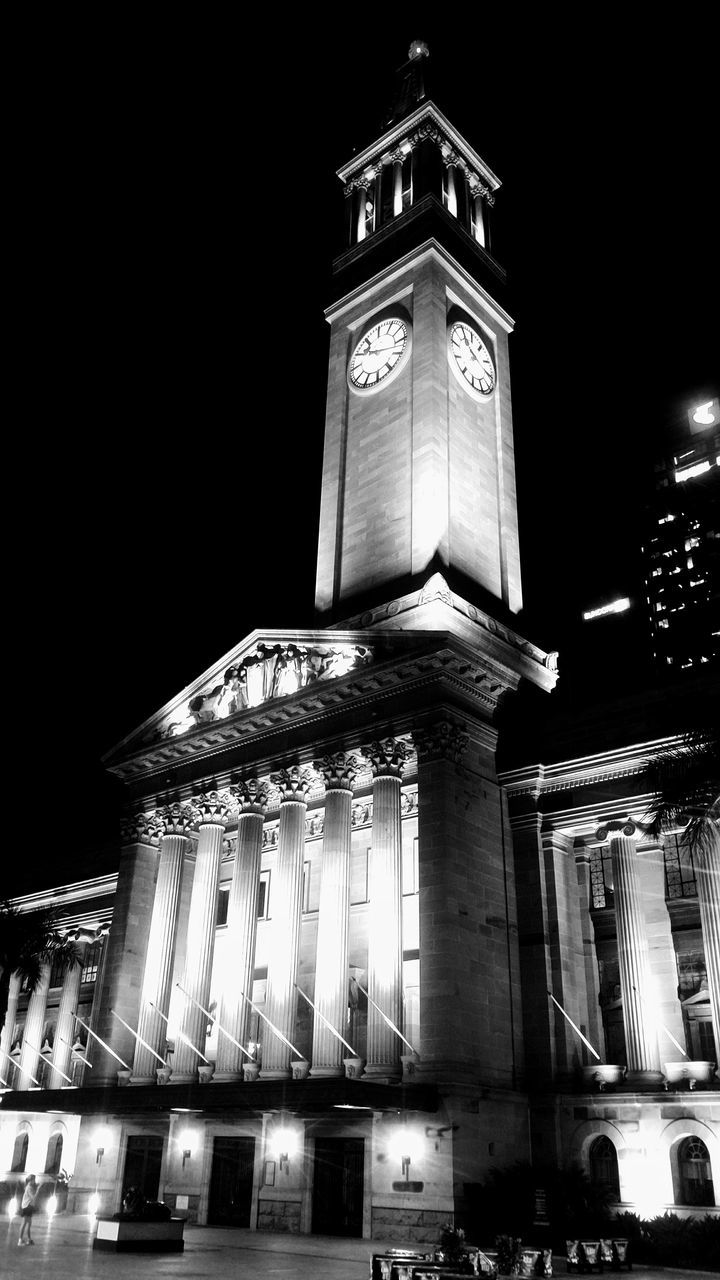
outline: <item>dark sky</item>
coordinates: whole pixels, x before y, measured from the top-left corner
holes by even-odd
[[[11,705],[11,779],[35,847],[34,873],[19,846],[6,855],[6,889],[76,878],[91,851],[113,835],[115,805],[99,760],[103,753],[255,627],[311,627],[324,413],[330,261],[341,246],[342,198],[335,170],[379,133],[396,69],[415,36],[427,40],[439,104],[503,181],[496,203],[496,255],[509,272],[516,325],[511,350],[527,635],[561,654],[567,621],[626,577],[637,508],[661,420],[695,395],[717,394],[717,112],[709,66],[710,31],[678,20],[646,32],[592,25],[576,31],[544,14],[522,24],[518,7],[505,19],[433,20],[417,26],[374,12],[242,27],[101,28],[60,33],[61,57],[49,35],[40,55],[29,57],[11,165],[20,389],[14,416],[15,460],[6,473]]]

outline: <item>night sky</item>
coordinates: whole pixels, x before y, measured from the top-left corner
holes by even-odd
[[[10,197],[13,208],[19,395],[12,418],[16,462],[6,470],[9,661],[13,731],[9,732],[14,840],[6,849],[0,894],[70,881],[104,865],[100,849],[114,839],[117,799],[100,756],[255,627],[311,627],[322,452],[331,260],[342,247],[343,201],[335,170],[378,135],[391,98],[393,74],[416,36],[430,46],[433,98],[502,180],[495,211],[495,254],[508,271],[516,326],[511,352],[525,611],[518,628],[543,647],[559,649],[577,613],[627,581],[640,495],[647,484],[660,423],[690,400],[718,394],[717,111],[708,63],[711,36],[700,24],[632,33],[610,22],[571,31],[559,18],[444,20],[419,24],[357,10],[314,26],[297,18],[276,26],[173,28],[62,31],[62,57],[48,44],[30,64],[18,118]]]

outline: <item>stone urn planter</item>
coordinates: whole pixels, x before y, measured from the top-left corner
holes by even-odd
[[[296,1060],[291,1063],[293,1080],[303,1080],[307,1078],[309,1074],[310,1064],[308,1060]]]
[[[158,1085],[167,1085],[172,1074],[172,1068],[166,1065],[166,1066],[157,1069],[156,1072],[157,1081]]]
[[[698,1084],[707,1085],[712,1082],[715,1071],[715,1062],[700,1060],[684,1060],[680,1062],[663,1063],[663,1071],[665,1078],[665,1089],[672,1089],[687,1088],[693,1091]]]
[[[253,1082],[257,1080],[259,1076],[259,1064],[256,1062],[244,1062],[242,1068],[244,1082]]]
[[[198,1069],[199,1082],[205,1084],[211,1081],[215,1071],[215,1064],[211,1062],[206,1064],[201,1064]]]
[[[585,1087],[589,1090],[603,1091],[610,1087],[615,1087],[624,1081],[627,1070],[626,1066],[615,1064],[595,1064],[582,1066],[582,1080]]]
[[[121,1069],[117,1071],[117,1080],[118,1086],[128,1086],[132,1072],[131,1069]]]
[[[353,1079],[359,1079],[362,1075],[364,1064],[364,1059],[356,1057],[347,1057],[343,1059],[346,1078]]]
[[[419,1062],[419,1056],[415,1053],[401,1055],[402,1071],[402,1081],[414,1081],[417,1066]]]

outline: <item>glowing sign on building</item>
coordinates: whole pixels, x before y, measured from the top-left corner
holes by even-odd
[[[632,606],[629,598],[619,598],[609,603],[592,610],[583,612],[583,620],[588,621],[602,616],[624,612]]]
[[[699,476],[710,470],[711,464],[707,458],[703,460],[686,467],[675,470],[675,483],[681,483]]]

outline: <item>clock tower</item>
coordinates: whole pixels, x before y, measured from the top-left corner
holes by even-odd
[[[425,93],[427,45],[415,40],[399,73],[395,103],[380,137],[338,171],[345,192],[347,247],[333,264],[337,298],[326,312],[331,328],[324,463],[316,596],[318,617],[330,626],[359,613],[363,625],[382,620],[374,610],[400,598],[411,598],[439,573],[450,591],[509,623],[522,608],[507,337],[514,324],[504,305],[505,274],[491,252],[490,218],[500,180]],[[418,627],[417,611],[408,608],[400,625]]]

